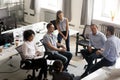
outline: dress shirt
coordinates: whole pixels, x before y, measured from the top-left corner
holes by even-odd
[[[116,61],[116,59],[119,55],[120,49],[120,39],[117,37],[113,35],[111,36],[109,36],[105,44],[103,53],[102,54],[106,59],[112,62]]]
[[[53,51],[57,52],[54,50],[50,49],[47,45],[48,41],[50,43],[55,47],[57,47],[57,37],[53,34],[48,34],[48,33],[44,35],[43,40],[44,45],[48,53],[49,52],[55,52]]]
[[[89,40],[90,38],[89,45],[89,46],[93,46],[94,48],[99,49],[103,48],[106,40],[107,40],[106,37],[102,32],[98,31],[97,31],[96,35],[93,35],[91,32],[89,35]]]
[[[22,49],[23,55],[23,59],[32,59],[36,57],[36,53],[37,49],[33,41],[29,42],[30,41],[25,41],[23,44]]]

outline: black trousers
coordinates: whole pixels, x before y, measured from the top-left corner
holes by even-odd
[[[70,39],[69,34],[68,32],[68,36],[66,40],[65,40],[67,51],[70,51]],[[63,37],[62,37],[60,33],[59,32],[57,39],[58,39],[58,43],[61,43]],[[64,31],[62,32],[65,37],[66,35],[66,31]]]
[[[98,55],[97,56],[96,51],[100,49],[92,49],[92,50],[91,54],[87,49],[83,49],[82,51],[81,49],[81,53],[83,57],[83,59],[84,57],[86,61],[88,64],[87,69],[88,71],[93,64],[93,61],[98,58],[102,58],[102,55]]]
[[[90,68],[89,73],[91,73],[95,71],[100,68],[105,67],[111,66],[115,64],[116,61],[114,61],[112,62],[104,58],[103,59],[94,65]]]
[[[104,58],[102,58],[101,61],[100,61],[92,66],[91,65],[90,69],[86,69],[85,72],[81,75],[81,79],[82,78],[88,75],[89,72],[89,74],[103,67],[106,67],[114,65],[116,61],[114,61],[112,62]]]
[[[39,71],[38,79],[41,80],[42,78],[42,76],[43,74],[45,79],[47,76],[47,63],[46,59],[42,58],[40,58],[38,59],[31,60],[32,62],[32,63],[31,67],[35,67],[40,68],[40,73]]]

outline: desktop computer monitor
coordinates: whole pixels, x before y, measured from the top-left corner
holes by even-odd
[[[14,42],[14,39],[13,32],[8,33],[0,34],[0,46],[7,44],[5,43],[10,43]]]

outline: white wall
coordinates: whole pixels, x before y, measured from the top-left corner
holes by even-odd
[[[25,21],[29,23],[36,23],[34,22],[44,21],[44,15],[45,17],[44,11],[49,10],[51,7],[50,13],[51,11],[56,12],[58,10],[59,10],[63,9],[59,6],[62,6],[61,2],[62,4],[62,0],[58,0],[53,3],[57,2],[55,3],[57,4],[58,2],[59,5],[55,5],[49,2],[49,0],[36,0],[36,3],[35,8],[36,6],[35,12],[36,12],[35,16],[28,16],[30,15],[26,16],[24,17],[26,17]],[[84,0],[72,0],[71,5],[72,5],[71,9],[72,7],[72,19],[70,23],[74,25],[75,25],[75,27],[71,27],[70,25],[70,27],[78,30],[80,25],[81,11],[82,5],[82,1]],[[25,3],[27,6],[28,8],[28,2],[29,4],[30,0],[24,0],[27,2]],[[30,10],[29,10],[25,10],[32,13],[34,12]],[[51,0],[53,1],[55,0]],[[26,9],[28,9],[27,7]]]
[[[43,21],[44,19],[43,20],[44,16],[44,12],[42,11],[49,11],[49,9],[51,13],[52,11],[55,12],[62,9],[62,0],[55,0],[57,1],[51,0],[52,1],[46,0],[36,0],[35,5],[35,15],[33,16],[29,15],[30,13],[34,14],[34,11],[30,9],[30,4],[31,0],[25,0],[25,7],[24,5],[25,10],[23,10],[29,14],[27,16],[26,14],[24,15],[25,19],[24,17],[25,22],[31,23],[40,22],[38,21]]]
[[[74,25],[76,26],[74,27],[70,27],[75,29],[78,30],[79,29],[81,16],[82,2],[84,0],[72,0],[71,4],[72,2],[72,19],[70,23]]]

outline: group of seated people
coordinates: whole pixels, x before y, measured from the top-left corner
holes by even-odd
[[[89,35],[89,44],[87,49],[85,49],[81,50],[81,54],[88,64],[87,68],[83,74],[79,77],[79,80],[83,78],[89,74],[93,72],[102,67],[107,66],[111,66],[115,64],[116,60],[119,55],[120,45],[120,39],[114,35],[115,29],[113,26],[107,26],[106,33],[106,37],[102,32],[98,31],[97,25],[93,24],[91,24],[90,29],[91,29],[91,33]],[[54,30],[54,26],[52,23],[48,23],[46,27],[47,28],[47,32],[44,36],[43,39],[43,43],[45,48],[47,52],[50,52],[49,56],[55,61],[53,64],[54,73],[53,74],[53,80],[73,80],[74,76],[70,74],[69,73],[67,69],[67,68],[72,57],[72,53],[70,52],[69,37],[68,21],[67,18],[64,18],[63,15],[62,11],[58,11],[57,14],[56,24],[57,23],[58,23],[57,28],[59,32],[57,39],[56,36],[53,34]],[[37,78],[37,80],[48,80],[47,77],[47,62],[45,58],[39,58],[42,54],[37,48],[33,41],[34,39],[35,34],[33,30],[25,30],[23,34],[24,42],[22,46],[23,55],[23,59],[25,60],[28,59],[35,59],[33,64],[31,65],[36,65],[41,68],[41,69]],[[97,58],[101,58],[101,60],[95,64],[93,64],[93,60]],[[64,39],[66,43],[66,47],[63,45],[61,43],[62,38]],[[43,75],[44,73],[44,77],[43,79]]]
[[[115,64],[116,63],[116,59],[119,57],[120,47],[120,39],[114,35],[115,31],[115,28],[112,26],[108,25],[106,29],[106,37],[102,32],[98,31],[98,29],[97,25],[93,24],[91,24],[90,29],[91,29],[91,33],[89,35],[89,44],[87,48],[88,49],[83,50],[85,49],[81,50],[81,55],[82,53],[83,59],[84,57],[87,63],[88,63],[87,68],[84,73],[80,76],[81,79],[88,75],[89,74],[95,71],[100,68],[105,67],[111,66]],[[98,62],[93,64],[93,60],[97,59],[98,58],[102,59]]]
[[[85,49],[81,50],[82,55],[85,59],[88,64],[87,68],[83,74],[79,77],[79,80],[83,78],[89,74],[93,72],[102,67],[106,66],[111,66],[115,64],[116,60],[119,55],[120,49],[120,39],[114,35],[115,29],[113,26],[107,26],[106,33],[106,37],[102,32],[98,31],[98,29],[97,25],[93,24],[91,24],[90,29],[91,27],[91,32],[89,35],[89,45],[87,49]],[[57,38],[56,37],[53,33],[54,29],[54,25],[52,23],[48,23],[46,27],[47,29],[47,33],[44,35],[43,40],[44,45],[47,51],[51,53],[49,56],[51,56],[55,61],[53,64],[54,73],[53,74],[53,80],[61,80],[62,77],[62,80],[73,80],[74,76],[70,74],[67,72],[67,68],[72,57],[72,53],[69,51],[67,51],[65,47],[61,44],[57,42]],[[47,77],[47,63],[45,58],[36,58],[40,56],[41,56],[41,52],[39,52],[39,51],[33,42],[33,41],[35,34],[33,30],[25,30],[23,34],[24,42],[22,47],[24,59],[35,59],[34,64],[31,65],[36,65],[40,67],[41,69],[38,76],[38,80],[48,80]],[[101,60],[95,64],[93,64],[93,60],[97,58],[101,58]],[[44,73],[44,78],[42,78],[42,76]]]

